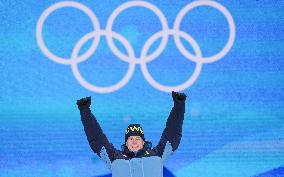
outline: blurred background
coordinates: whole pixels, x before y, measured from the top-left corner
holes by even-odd
[[[83,86],[74,75],[70,64],[61,64],[51,59],[39,46],[36,34],[38,21],[45,10],[59,1],[1,0],[0,23],[0,67],[1,71],[0,90],[0,177],[54,177],[81,177],[110,176],[110,169],[93,153],[88,144],[82,126],[76,100],[88,96],[92,96],[92,110],[109,140],[119,149],[124,140],[124,131],[130,123],[140,123],[144,130],[146,139],[156,145],[160,138],[173,103],[170,92],[166,92],[153,87],[145,77],[139,64],[133,65],[133,73],[128,82],[119,89],[105,93],[99,93]],[[284,1],[272,0],[229,1],[219,0],[213,1],[226,8],[233,18],[235,25],[235,39],[228,53],[215,62],[205,63],[205,58],[200,72],[193,84],[179,91],[187,94],[186,110],[182,138],[179,148],[165,164],[165,176],[190,177],[247,177],[284,176],[284,59],[283,49],[284,31]],[[70,63],[74,48],[82,37],[95,30],[89,17],[83,11],[73,7],[64,7],[51,12],[42,26],[42,35],[44,43],[50,52]],[[187,12],[180,23],[180,30],[191,36],[197,43],[203,56],[210,57],[220,52],[226,44],[230,35],[230,31],[227,19],[221,11],[210,6],[199,6]],[[131,64],[120,59],[109,46],[105,36],[101,36],[96,50],[85,61],[75,63],[83,78],[90,84],[104,88],[118,83],[126,74]],[[153,11],[142,7],[131,7],[118,14],[113,23],[112,30],[125,38],[133,48],[135,58],[139,60],[146,41],[162,29],[162,23]],[[169,36],[168,41],[160,55],[146,63],[149,73],[158,83],[171,87],[180,85],[193,76],[198,64],[187,59],[178,48],[173,37]],[[77,2],[89,8],[97,17],[101,30],[105,30],[109,18],[116,8],[128,1],[120,0],[77,0]],[[167,21],[169,29],[173,29],[174,22],[181,9],[195,1],[149,0],[148,2],[160,9]],[[124,56],[131,56],[121,41],[114,39],[114,43]],[[78,52],[80,57],[91,47],[94,37],[83,44]],[[196,54],[192,44],[184,38],[180,39],[188,53]],[[149,48],[147,56],[154,52],[162,41],[160,37]]]

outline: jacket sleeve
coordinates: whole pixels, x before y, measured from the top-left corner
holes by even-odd
[[[96,118],[91,112],[90,108],[86,108],[82,110],[80,110],[81,120],[83,124],[85,133],[87,137],[87,139],[91,148],[102,160],[106,162],[110,169],[111,162],[117,158],[122,153],[116,149],[114,147],[108,140],[106,136],[103,132]]]
[[[174,106],[171,111],[166,123],[166,127],[163,131],[162,135],[159,142],[157,146],[153,148],[153,152],[154,150],[163,160],[164,161],[169,158],[178,147],[179,146],[182,135],[182,126],[184,118],[185,108],[185,101],[175,100],[174,101]]]

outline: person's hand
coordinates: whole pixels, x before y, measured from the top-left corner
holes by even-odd
[[[185,101],[187,96],[183,93],[176,92],[172,91],[172,95],[174,102],[176,100]]]
[[[81,110],[87,108],[89,108],[91,104],[91,96],[83,98],[82,98],[78,100],[77,101],[78,108]]]

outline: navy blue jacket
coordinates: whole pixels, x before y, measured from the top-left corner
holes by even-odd
[[[168,159],[179,146],[182,135],[182,126],[184,118],[185,108],[185,101],[174,100],[174,106],[171,111],[166,123],[166,127],[163,132],[159,142],[157,146],[152,149],[148,146],[144,145],[143,149],[139,150],[137,154],[132,153],[126,148],[122,151],[115,148],[108,140],[106,136],[103,132],[96,118],[91,112],[90,108],[87,108],[80,110],[81,118],[88,141],[91,148],[108,166],[112,172],[112,177],[163,177],[163,165],[166,159]]]

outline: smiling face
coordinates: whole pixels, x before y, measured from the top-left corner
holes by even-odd
[[[143,148],[144,143],[145,143],[143,139],[139,136],[131,136],[129,137],[128,138],[126,144],[126,145],[130,151],[138,151]]]

